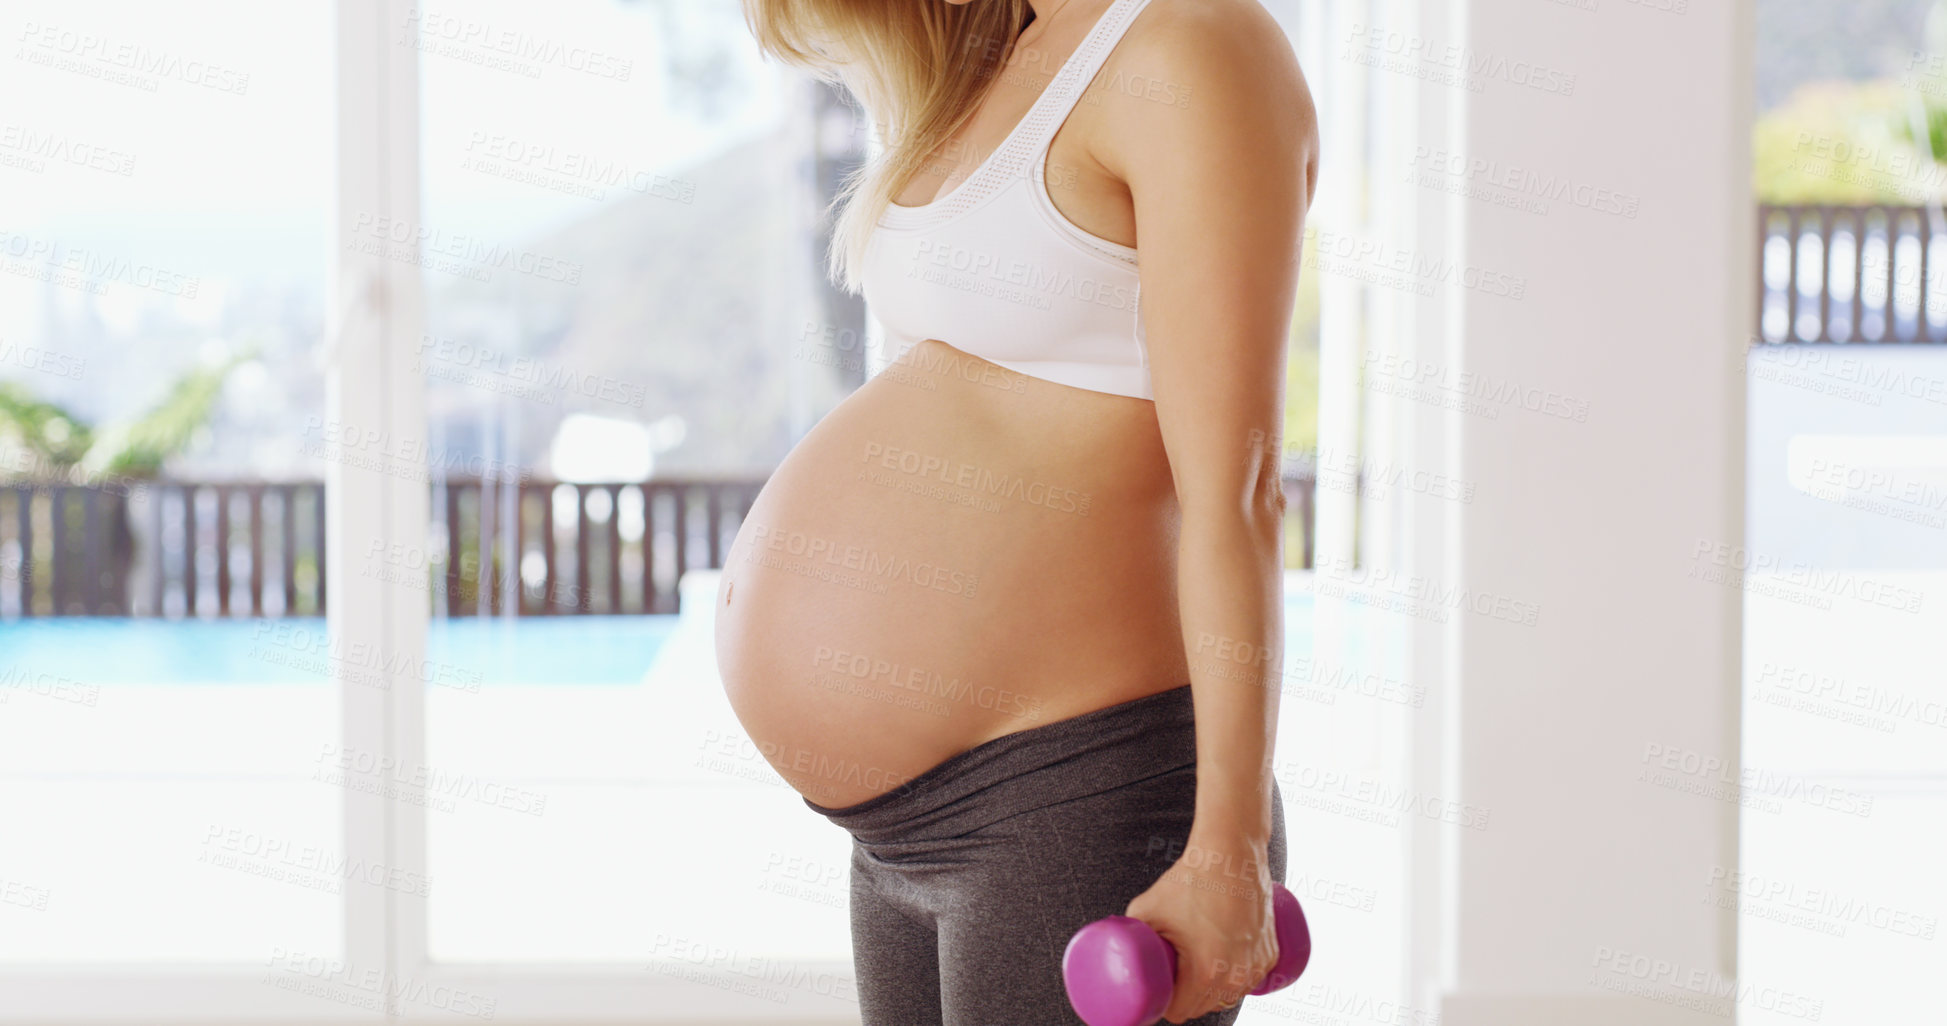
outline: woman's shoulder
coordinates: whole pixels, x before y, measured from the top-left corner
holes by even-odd
[[[1107,103],[1104,113],[1109,136],[1133,147],[1186,138],[1217,127],[1213,122],[1261,133],[1264,139],[1304,140],[1316,147],[1317,121],[1315,105],[1285,28],[1259,0],[1150,0],[1128,27],[1105,66],[1100,86],[1112,95],[1156,102]],[[1168,120],[1207,122],[1195,128],[1168,129]]]
[[[1258,78],[1261,85],[1302,86],[1304,80],[1285,28],[1259,0],[1150,0],[1129,26],[1116,54],[1145,64],[1186,74],[1207,74],[1221,70]]]

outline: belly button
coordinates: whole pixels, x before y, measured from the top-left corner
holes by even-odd
[[[734,591],[734,582],[732,582],[727,585],[725,593],[726,605],[727,606],[731,603],[731,595]]]

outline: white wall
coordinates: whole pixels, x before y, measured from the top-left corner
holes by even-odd
[[[1748,166],[1753,0],[1570,3],[1461,0],[1423,4],[1420,41],[1370,45],[1417,82],[1417,143],[1407,167],[1376,167],[1410,185],[1432,217],[1418,246],[1453,258],[1476,283],[1422,303],[1398,364],[1367,364],[1366,387],[1408,393],[1419,425],[1401,433],[1407,462],[1442,468],[1474,489],[1470,502],[1426,503],[1408,521],[1402,568],[1436,593],[1456,595],[1450,615],[1420,636],[1437,644],[1444,673],[1436,713],[1416,723],[1417,782],[1479,813],[1471,826],[1432,826],[1415,839],[1416,991],[1447,1025],[1725,1022],[1718,993],[1735,978],[1735,915],[1698,899],[1712,866],[1737,866],[1737,801],[1694,794],[1737,779],[1740,589],[1705,577],[1743,544],[1744,343],[1753,333],[1754,241]]]

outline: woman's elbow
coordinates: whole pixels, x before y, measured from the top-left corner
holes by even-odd
[[[1287,514],[1287,501],[1282,481],[1248,483],[1212,494],[1180,498],[1185,530],[1235,534],[1260,541],[1274,542],[1278,539]]]

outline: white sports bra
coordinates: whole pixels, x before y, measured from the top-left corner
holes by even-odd
[[[889,205],[871,236],[861,270],[862,294],[885,334],[889,359],[896,360],[921,339],[934,339],[1019,373],[1084,389],[1153,400],[1139,299],[1137,250],[1087,233],[1058,212],[1045,188],[1049,144],[1132,21],[1150,0],[1115,0],[1006,139],[980,166],[949,192],[920,207]]]

